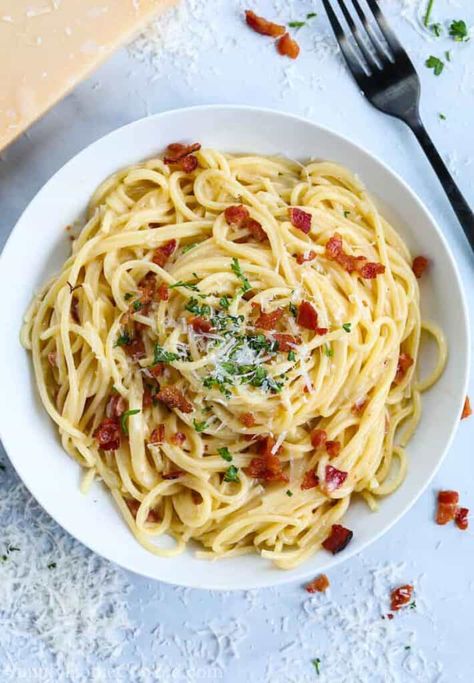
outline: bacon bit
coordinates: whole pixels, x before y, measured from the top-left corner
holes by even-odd
[[[314,251],[310,250],[309,252],[306,252],[299,254],[296,255],[296,260],[299,265],[301,265],[306,262],[312,261],[316,258],[316,254]]]
[[[383,618],[388,618],[386,619],[391,620],[395,617],[394,616],[392,613],[388,613],[388,614],[382,617]]]
[[[126,408],[126,402],[124,398],[118,393],[113,393],[110,397],[106,405],[106,409],[105,411],[107,418],[118,418],[122,415]]]
[[[309,593],[324,592],[329,588],[330,584],[328,577],[324,574],[321,574],[312,581],[305,586],[305,590]]]
[[[165,368],[165,364],[163,363],[158,363],[148,368],[148,370],[153,377],[153,378],[157,379],[157,378],[162,376],[164,372]]]
[[[379,263],[370,262],[363,256],[354,257],[344,252],[341,235],[336,233],[327,241],[325,254],[327,259],[335,261],[345,269],[348,273],[357,272],[362,278],[369,279],[374,279],[377,275],[385,272],[385,266]]]
[[[49,364],[52,368],[57,367],[57,352],[55,351],[48,353],[47,358]]]
[[[255,478],[268,482],[278,482],[276,481],[288,482],[288,478],[284,473],[282,469],[282,464],[277,455],[272,453],[274,447],[277,442],[270,436],[268,435],[259,439],[258,448],[259,456],[254,458],[250,461],[249,466],[245,469],[246,473]]]
[[[300,53],[300,49],[298,43],[291,37],[289,33],[285,33],[277,42],[277,49],[280,55],[288,57],[292,59],[296,59]]]
[[[146,352],[144,343],[142,337],[137,335],[127,344],[123,347],[132,360],[136,361],[146,356]]]
[[[302,301],[298,308],[298,312],[296,321],[298,325],[307,329],[314,330],[317,335],[323,335],[328,332],[328,328],[318,328],[318,313],[309,301]]]
[[[412,265],[412,269],[415,275],[418,280],[422,276],[429,264],[428,259],[423,256],[418,256],[414,258]]]
[[[176,445],[180,446],[183,444],[186,439],[186,435],[182,432],[176,432],[176,433],[172,435],[171,440],[172,443]]]
[[[195,143],[188,145],[180,143],[172,143],[167,146],[165,153],[164,162],[166,164],[174,164],[188,156],[193,153],[201,149],[201,143]]]
[[[105,451],[110,450],[116,450],[120,445],[121,435],[119,422],[117,418],[104,418],[102,421],[94,432],[94,436],[97,440],[100,448]]]
[[[438,492],[438,503],[436,515],[436,523],[440,525],[444,525],[456,518],[457,508],[459,501],[459,492],[448,490]]]
[[[302,490],[306,490],[317,487],[319,484],[319,478],[316,474],[314,469],[310,469],[305,473],[300,487]]]
[[[176,162],[176,166],[181,170],[186,173],[190,173],[194,171],[198,166],[198,161],[197,157],[193,155],[189,155]]]
[[[353,532],[339,524],[334,524],[331,528],[331,533],[322,544],[325,549],[335,554],[345,549],[353,537]]]
[[[193,411],[193,407],[191,403],[189,403],[182,392],[177,388],[173,386],[166,386],[156,394],[156,398],[164,403],[171,409],[177,408],[184,413],[189,413]]]
[[[259,34],[274,37],[282,36],[285,32],[285,27],[269,21],[257,15],[252,10],[246,10],[245,15],[246,22],[249,27]]]
[[[141,292],[140,301],[145,306],[151,303],[155,297],[156,281],[156,273],[149,272],[138,284],[138,288]]]
[[[182,476],[185,473],[179,470],[175,470],[177,471],[172,471],[166,474],[162,474],[162,479],[165,480],[173,480],[177,479]]]
[[[335,440],[329,440],[331,441],[326,441],[326,450],[330,457],[331,458],[336,457],[339,453],[341,449],[341,445],[339,441]]]
[[[71,306],[70,310],[71,312],[71,316],[74,322],[75,322],[80,325],[79,308],[79,302],[77,298],[73,296],[71,299]]]
[[[242,205],[233,205],[226,208],[224,212],[224,216],[226,221],[229,225],[237,227],[241,227],[245,220],[249,218],[250,216],[248,209]]]
[[[402,607],[408,604],[411,600],[414,590],[412,585],[404,585],[397,588],[392,591],[390,597],[391,601],[390,606],[391,611],[398,611]]]
[[[239,418],[240,422],[246,427],[249,428],[255,425],[255,419],[254,414],[246,412],[248,413],[243,413]]]
[[[325,487],[327,492],[332,492],[341,487],[347,478],[348,473],[340,470],[330,465],[326,465],[325,472]]]
[[[134,499],[124,499],[133,517],[136,518],[137,513],[140,506],[140,502]],[[151,522],[159,522],[160,520],[159,516],[154,510],[150,510],[147,517],[146,521]]]
[[[463,410],[461,416],[461,420],[467,418],[472,415],[472,409],[470,404],[470,400],[468,396],[466,396],[464,406],[463,405]]]
[[[210,321],[202,317],[198,316],[188,318],[188,324],[192,327],[195,332],[199,334],[208,333],[212,330],[212,325]]]
[[[312,215],[298,208],[289,208],[288,210],[290,221],[292,225],[306,234],[310,233],[311,227]]]
[[[296,337],[292,335],[279,333],[276,333],[272,335],[274,340],[278,342],[278,350],[281,352],[287,352],[293,350],[301,341],[301,337]]]
[[[142,409],[146,409],[152,406],[153,404],[153,396],[152,391],[151,391],[149,386],[145,386],[144,389],[142,399]]]
[[[359,416],[361,415],[368,403],[368,399],[360,399],[354,403],[351,408],[351,411],[354,415]]]
[[[263,229],[260,223],[254,219],[250,218],[244,221],[243,227],[249,230],[250,234],[257,242],[265,242],[268,238],[267,233]]]
[[[149,439],[149,443],[155,444],[159,444],[163,443],[165,436],[165,425],[161,423],[158,427],[153,430],[151,434]]]
[[[310,435],[311,445],[316,449],[325,445],[327,440],[327,431],[320,429],[313,429]]]
[[[173,239],[158,247],[155,251],[152,258],[152,262],[161,267],[165,267],[164,266],[171,255],[176,249],[177,243],[175,239]]]
[[[409,368],[413,365],[414,361],[410,355],[405,353],[401,353],[398,360],[397,368],[395,377],[393,381],[396,384],[400,384],[404,378]]]
[[[459,529],[464,530],[468,529],[469,522],[468,517],[469,513],[469,509],[464,507],[460,507],[457,511],[455,517],[455,522]]]
[[[267,313],[261,312],[258,318],[255,323],[255,326],[260,329],[269,330],[275,329],[275,325],[280,319],[285,311],[285,308],[278,308],[271,312]]]
[[[169,289],[167,284],[165,283],[161,283],[158,288],[157,291],[157,297],[159,301],[167,301],[169,298]]]

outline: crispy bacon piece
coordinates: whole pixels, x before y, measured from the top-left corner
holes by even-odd
[[[297,318],[296,321],[298,325],[307,329],[315,331],[317,335],[323,335],[327,333],[329,329],[318,327],[318,314],[317,312],[310,302],[304,300],[300,304],[298,308]]]
[[[194,171],[198,166],[198,160],[196,156],[192,155],[188,155],[176,162],[176,166],[181,170],[186,173],[190,173]]]
[[[401,353],[398,360],[397,368],[394,380],[393,380],[396,385],[401,383],[410,367],[413,365],[414,361],[410,355],[406,353]]]
[[[126,402],[124,398],[118,393],[113,393],[110,397],[106,405],[106,410],[105,410],[107,418],[117,418],[122,415],[126,408]]]
[[[225,219],[228,224],[237,227],[241,227],[242,225],[250,216],[248,209],[242,205],[233,205],[225,208],[224,215]]]
[[[250,461],[249,466],[245,469],[246,473],[255,478],[268,482],[288,482],[288,478],[282,469],[282,464],[277,455],[271,452],[277,442],[269,435],[259,439],[258,447],[259,456],[254,458]]]
[[[296,228],[302,231],[303,233],[308,234],[311,229],[311,222],[312,218],[311,214],[304,211],[295,207],[293,207],[288,209],[291,224]]]
[[[75,323],[80,324],[79,308],[79,302],[77,298],[78,297],[73,296],[71,299],[71,305],[70,309],[71,313],[71,317]]]
[[[443,491],[439,491],[437,501],[438,502],[436,514],[436,523],[440,525],[444,525],[455,519],[459,501],[459,496],[458,492],[450,490],[445,490]]]
[[[412,269],[415,275],[418,280],[422,276],[429,264],[428,259],[423,256],[418,256],[414,258],[412,265]]]
[[[339,524],[334,524],[331,528],[331,533],[322,544],[325,549],[335,554],[345,549],[353,537],[353,532]]]
[[[469,513],[469,509],[465,507],[461,507],[457,509],[455,516],[455,522],[459,529],[464,530],[468,529],[469,522],[468,517]]]
[[[124,499],[133,517],[136,518],[137,513],[140,506],[140,502],[134,499]],[[151,522],[155,522],[155,523],[160,521],[158,514],[154,510],[150,510],[147,517],[146,521]]]
[[[292,335],[279,333],[275,333],[271,336],[278,342],[278,350],[281,352],[287,352],[295,349],[296,346],[301,342],[301,338]]]
[[[119,420],[115,417],[103,419],[95,431],[94,434],[100,448],[105,451],[110,450],[116,450],[120,445],[121,436]]]
[[[48,353],[47,358],[49,364],[52,368],[57,367],[57,352],[55,351]]]
[[[310,437],[312,446],[316,449],[325,445],[327,440],[327,431],[320,429],[315,429],[311,431]]]
[[[403,585],[393,590],[390,595],[390,607],[391,611],[398,611],[402,607],[408,604],[412,597],[414,589],[412,585],[406,584],[408,585]]]
[[[345,269],[348,273],[357,272],[362,278],[369,279],[374,279],[377,275],[385,272],[385,266],[379,263],[374,262],[370,262],[363,256],[354,257],[346,253],[343,248],[342,239],[340,234],[336,233],[327,241],[325,254],[327,259],[335,261]]]
[[[136,361],[146,356],[146,352],[145,347],[143,340],[140,335],[137,334],[130,342],[123,347],[126,352],[131,358],[132,360]]]
[[[163,363],[157,363],[154,365],[149,367],[148,370],[153,377],[153,378],[157,379],[163,375],[165,368],[165,364]]]
[[[319,478],[316,474],[314,469],[310,469],[305,473],[300,487],[302,490],[306,490],[317,487],[319,484]]]
[[[193,316],[188,319],[188,323],[193,329],[196,333],[201,334],[209,333],[212,329],[212,325],[209,319],[198,316]]]
[[[316,253],[312,250],[310,250],[310,251],[302,253],[296,255],[296,260],[299,265],[301,265],[306,262],[313,261],[316,257]]]
[[[186,439],[186,435],[182,432],[177,432],[171,436],[171,442],[176,445],[181,446],[184,442]]]
[[[156,249],[153,255],[152,260],[155,264],[161,267],[165,267],[164,266],[171,255],[176,249],[177,243],[175,239],[172,239],[162,245]]]
[[[157,297],[159,301],[167,301],[169,298],[169,289],[167,284],[165,283],[161,283],[158,288],[157,291]]]
[[[153,404],[153,394],[149,386],[145,385],[143,392],[142,401],[142,409],[144,410],[152,406]]]
[[[177,470],[173,471],[168,472],[170,473],[164,474],[162,475],[162,479],[167,480],[173,480],[177,479],[184,474],[184,472],[180,470]]]
[[[251,10],[246,10],[245,17],[247,25],[256,32],[260,34],[272,37],[278,37],[285,34],[285,27],[269,21],[257,15]]]
[[[258,318],[255,323],[255,327],[266,330],[271,330],[275,329],[275,326],[285,312],[285,308],[278,308],[273,311],[268,313],[261,312]]]
[[[158,427],[153,430],[151,434],[149,439],[149,443],[155,444],[159,444],[163,443],[165,436],[165,425],[161,423]]]
[[[151,303],[155,297],[156,281],[156,273],[149,272],[138,284],[138,288],[140,292],[140,302],[145,306]]]
[[[330,458],[336,457],[339,453],[341,449],[341,445],[339,441],[335,440],[330,440],[325,442],[326,450]]]
[[[361,415],[368,403],[368,399],[364,398],[365,399],[360,399],[358,400],[352,405],[351,410],[352,413],[357,416]]]
[[[248,412],[247,413],[243,413],[239,418],[240,422],[246,427],[249,428],[255,425],[255,418],[253,414]]]
[[[467,418],[472,415],[472,409],[470,404],[470,400],[468,396],[466,396],[464,406],[463,405],[463,410],[461,416],[461,420]]]
[[[325,472],[325,487],[327,492],[332,492],[336,490],[342,486],[347,478],[348,474],[347,472],[339,470],[331,465],[326,465]]]
[[[166,386],[156,394],[156,398],[167,405],[168,408],[172,409],[177,408],[184,413],[189,413],[193,411],[193,407],[191,403],[187,401],[183,393],[175,386]]]
[[[193,153],[201,149],[201,143],[195,143],[188,145],[180,143],[172,143],[167,146],[165,153],[164,162],[166,164],[174,164],[178,162]]]
[[[249,230],[250,234],[257,242],[265,242],[268,238],[267,233],[263,229],[260,223],[254,219],[250,218],[244,221],[243,227]]]
[[[324,592],[329,588],[330,584],[328,577],[324,574],[320,574],[312,581],[305,586],[305,590],[309,593]]]
[[[277,49],[280,55],[288,57],[292,59],[296,59],[300,52],[300,48],[297,42],[291,37],[289,33],[285,33],[277,42]]]

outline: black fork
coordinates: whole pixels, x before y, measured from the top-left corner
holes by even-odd
[[[366,0],[370,12],[368,17],[357,0],[336,0],[349,29],[345,32],[329,0],[323,0],[324,6],[345,60],[361,91],[374,106],[381,111],[404,121],[411,129],[417,138],[439,179],[466,235],[472,249],[474,250],[474,215],[456,184],[423,125],[419,112],[420,84],[416,71],[406,52],[389,26],[380,9],[376,0]],[[348,9],[352,4],[352,14]]]

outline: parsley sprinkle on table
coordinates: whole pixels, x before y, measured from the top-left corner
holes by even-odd
[[[442,120],[446,120],[446,116],[442,113],[439,113],[439,118]]]
[[[47,565],[48,570],[49,569],[55,569],[57,566],[56,562],[52,562]]]
[[[439,23],[435,23],[430,26],[430,28],[431,30],[436,37],[440,37],[442,33],[442,25]]]
[[[434,0],[428,0],[428,3],[426,11],[423,22],[426,27],[428,27],[434,3]]]
[[[443,70],[444,66],[444,64],[438,57],[431,55],[425,62],[426,67],[431,68],[433,69],[434,73],[435,76],[439,76]]]
[[[469,34],[467,26],[465,20],[453,20],[449,27],[449,35],[457,42],[461,42],[469,40]]]
[[[312,659],[311,662],[313,665],[318,676],[320,675],[320,666],[321,662],[320,658],[314,658],[316,659]]]

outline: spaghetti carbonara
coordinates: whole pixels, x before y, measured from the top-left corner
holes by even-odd
[[[303,164],[279,158],[250,155],[233,156],[195,145],[173,144],[159,157],[119,171],[100,186],[91,200],[88,219],[59,275],[46,284],[28,311],[21,339],[32,355],[37,386],[44,406],[58,428],[64,449],[85,468],[84,491],[96,477],[105,482],[136,539],[155,554],[169,556],[181,552],[190,541],[197,542],[199,556],[211,558],[257,552],[283,569],[294,567],[322,547],[338,553],[353,535],[341,522],[354,494],[360,494],[371,508],[400,485],[407,471],[406,445],[420,417],[420,395],[441,373],[447,356],[444,337],[434,324],[420,322],[419,290],[408,249],[355,177],[335,163],[313,161]],[[435,370],[423,381],[416,379],[415,371],[422,328],[436,339],[439,352]]]

